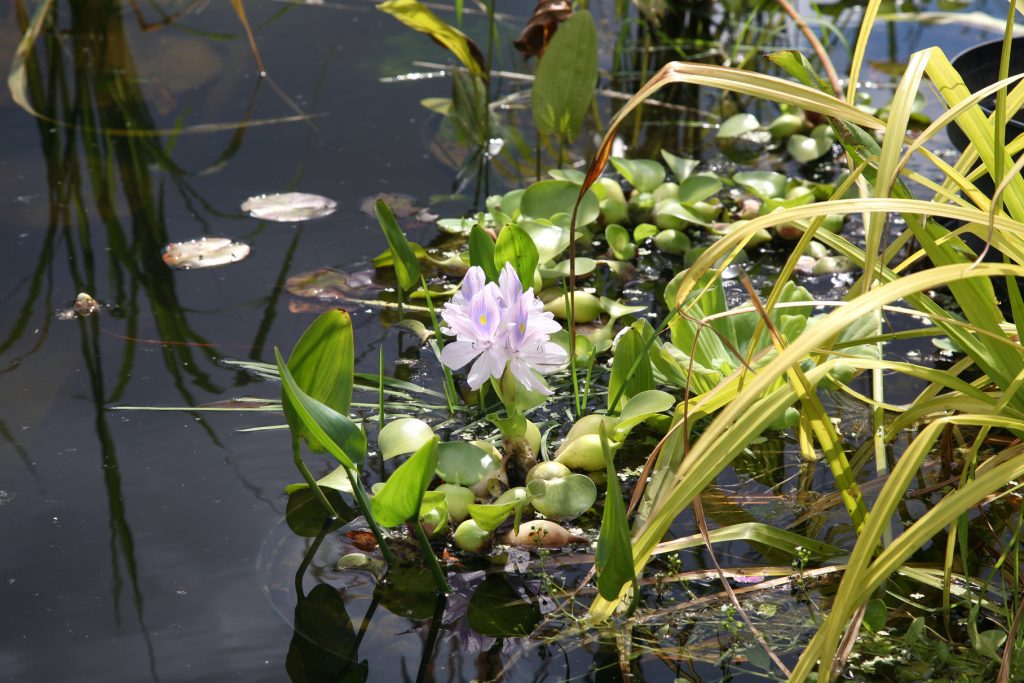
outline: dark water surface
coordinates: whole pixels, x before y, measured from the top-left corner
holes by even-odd
[[[412,59],[444,61],[444,53],[365,3],[295,6],[267,0],[245,3],[267,68],[285,94],[304,111],[322,114],[311,121],[190,135],[189,126],[291,116],[294,112],[266,82],[260,86],[252,56],[229,2],[217,0],[161,29],[142,31],[129,2],[58,3],[57,24],[40,38],[33,105],[51,121],[31,117],[0,91],[0,615],[0,681],[226,681],[341,680],[340,673],[295,653],[286,670],[295,602],[293,575],[309,542],[292,536],[282,524],[285,485],[297,480],[284,431],[237,433],[237,429],[281,422],[275,415],[111,411],[115,405],[193,405],[247,395],[273,397],[279,389],[217,362],[225,357],[271,360],[273,345],[290,348],[314,314],[290,312],[284,277],[324,266],[357,269],[387,246],[373,219],[360,211],[362,199],[382,191],[409,194],[421,203],[453,191],[454,172],[428,152],[435,122],[419,101],[450,94],[446,80],[382,83],[379,77],[411,70]],[[434,606],[422,614],[376,613],[351,676],[382,681],[419,679]],[[326,195],[339,202],[335,215],[298,225],[256,222],[237,208],[249,195],[294,189]],[[159,259],[162,245],[204,235],[232,237],[253,246],[247,260],[217,270],[171,271]],[[465,680],[495,674],[520,645],[488,641],[475,654],[448,631],[438,638],[433,678]],[[598,650],[526,652],[516,677],[540,681],[585,676],[593,662],[615,663]],[[354,310],[360,370],[375,372],[380,345],[391,368],[403,342],[370,311]],[[20,36],[17,11],[39,4],[18,1],[0,8],[0,65],[9,63]],[[337,613],[338,642],[351,644],[364,613],[375,608],[367,586],[353,586],[347,609],[355,630]],[[83,290],[109,306],[98,316],[64,321],[55,317]],[[182,135],[104,135],[95,129],[178,129]],[[654,679],[672,674],[658,662],[639,665]],[[979,33],[946,29],[955,41],[971,42]],[[906,30],[907,44],[923,40],[915,26]],[[329,552],[316,562],[322,571],[338,554]],[[146,2],[146,21],[160,18]],[[469,203],[445,205],[455,214]],[[703,680],[717,680],[713,666]]]

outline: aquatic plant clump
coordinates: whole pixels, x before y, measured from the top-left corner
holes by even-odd
[[[446,334],[457,336],[455,341],[445,346],[441,355],[442,362],[455,371],[472,364],[467,378],[471,388],[478,389],[490,378],[500,379],[506,369],[527,389],[546,395],[553,393],[540,375],[555,370],[567,363],[568,357],[564,349],[550,341],[550,336],[561,330],[552,313],[545,311],[543,303],[535,297],[532,287],[525,291],[513,267],[507,263],[500,274],[498,284],[486,282],[483,269],[477,266],[471,267],[463,280],[462,287],[442,309],[441,316],[447,325],[441,329]]]

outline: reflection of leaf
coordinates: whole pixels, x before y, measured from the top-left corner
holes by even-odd
[[[559,24],[567,19],[572,13],[572,4],[566,0],[540,0],[533,12],[527,24],[514,42],[514,46],[528,59],[533,56],[542,56],[551,38],[557,29]]]
[[[379,599],[381,605],[394,615],[417,620],[428,619],[433,615],[436,598],[435,587],[429,568],[420,565],[412,566],[394,565],[389,568],[388,582],[378,582],[374,590],[374,597]]]
[[[378,9],[392,16],[413,30],[426,34],[446,48],[474,75],[487,78],[484,58],[478,47],[462,32],[442,21],[425,6],[417,0],[388,0],[377,5]]]
[[[309,538],[316,537],[320,532],[325,521],[324,509],[319,500],[304,483],[300,490],[295,490],[288,495],[286,511],[286,522],[290,530],[296,535]],[[323,492],[334,509],[338,513],[338,517],[332,524],[330,531],[335,530],[354,518],[355,514],[338,493],[333,490],[325,488]]]
[[[467,620],[470,627],[478,634],[496,637],[521,637],[529,635],[541,618],[541,611],[538,604],[523,598],[516,592],[505,577],[499,574],[492,574],[483,580],[471,597],[467,610]]]
[[[345,603],[337,589],[325,584],[318,584],[304,597],[300,597],[295,609],[294,633],[287,654],[285,668],[292,683],[319,683],[323,681],[354,683],[367,680],[369,668],[366,661],[357,661],[359,639],[347,613]]]

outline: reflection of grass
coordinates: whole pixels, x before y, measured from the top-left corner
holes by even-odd
[[[217,211],[190,186],[189,174],[171,159],[171,142],[159,134],[142,91],[127,37],[121,3],[113,0],[66,4],[44,1],[30,24],[25,0],[17,0],[15,10],[27,38],[12,68],[13,86],[36,116],[48,181],[49,218],[42,246],[29,275],[20,286],[25,292],[12,327],[0,338],[0,356],[9,355],[0,374],[12,374],[23,360],[41,349],[49,337],[51,312],[63,302],[53,300],[53,277],[65,259],[72,290],[92,293],[117,305],[118,313],[64,323],[79,328],[81,359],[76,363],[87,373],[108,506],[115,615],[120,620],[121,596],[127,584],[139,629],[146,641],[152,679],[157,680],[155,658],[145,622],[143,594],[117,448],[104,406],[122,397],[134,377],[141,344],[140,331],[152,324],[164,365],[184,405],[196,404],[195,388],[214,394],[224,391],[209,372],[221,354],[190,322],[175,287],[175,274],[161,261],[161,248],[169,241],[164,211],[167,187],[173,188],[196,215],[230,215]],[[213,168],[228,163],[241,147],[248,124],[233,124],[234,132]],[[5,424],[0,423],[0,439],[11,443],[30,469],[30,459]],[[104,336],[122,339],[109,367],[105,367]],[[271,297],[257,341],[265,337],[272,323],[276,297]],[[217,436],[204,420],[196,420],[215,444],[221,445]],[[262,493],[236,472],[245,487],[262,499]],[[294,250],[294,243],[281,268],[285,273]],[[116,333],[106,327],[123,318]],[[151,323],[143,317],[151,311]]]

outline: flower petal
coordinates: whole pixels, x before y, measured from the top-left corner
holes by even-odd
[[[463,341],[453,341],[445,345],[441,352],[441,360],[444,365],[454,370],[458,370],[464,367],[474,360],[481,352],[480,350],[475,348],[471,342]]]

